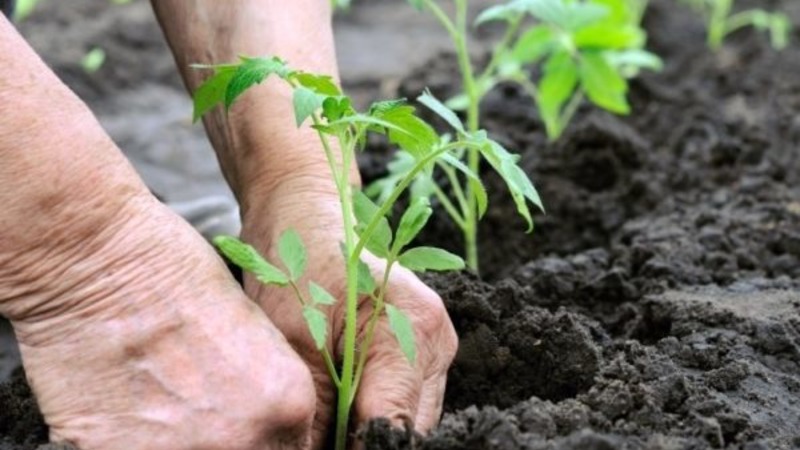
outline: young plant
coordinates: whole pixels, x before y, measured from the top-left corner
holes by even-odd
[[[460,162],[461,152],[468,148],[485,156],[505,179],[521,214],[531,223],[526,200],[540,206],[538,195],[530,182],[516,163],[517,158],[487,136],[484,131],[468,131],[455,114],[427,92],[418,100],[444,118],[455,130],[451,140],[440,138],[431,126],[416,115],[415,109],[403,100],[382,101],[373,104],[365,114],[355,111],[350,100],[329,77],[293,70],[281,59],[274,57],[241,57],[238,63],[197,67],[214,71],[195,93],[195,121],[221,102],[228,109],[246,90],[272,76],[281,79],[292,88],[295,118],[298,128],[308,121],[317,133],[337,189],[343,220],[344,240],[341,245],[346,277],[343,354],[340,362],[330,354],[327,343],[329,325],[324,309],[337,301],[325,287],[304,279],[308,252],[297,232],[287,229],[278,240],[279,264],[270,263],[252,247],[233,237],[219,237],[214,241],[223,254],[264,283],[290,288],[299,301],[310,333],[328,368],[330,376],[338,390],[336,448],[345,449],[350,410],[356,395],[378,319],[385,314],[402,351],[413,365],[416,353],[413,327],[403,311],[385,301],[390,271],[398,264],[416,272],[462,269],[465,264],[460,257],[434,247],[408,247],[433,214],[427,197],[414,195],[393,230],[388,217],[399,197],[411,187],[422,173],[430,174],[436,166],[460,173],[468,179],[475,193],[476,215],[486,210],[487,197],[478,175]],[[385,195],[377,204],[348,182],[356,151],[364,149],[368,133],[383,134],[407,156],[406,164],[393,182],[385,185]],[[357,310],[359,295],[370,299],[374,308],[361,339],[357,335]],[[377,283],[363,259],[367,251],[385,261],[382,279]],[[334,156],[332,141],[341,149],[341,158]]]
[[[626,97],[628,87],[627,78],[635,76],[641,68],[658,69],[662,66],[659,58],[643,49],[646,35],[639,25],[647,0],[514,0],[488,8],[477,17],[476,25],[492,22],[503,22],[506,27],[505,34],[495,47],[490,62],[478,71],[470,60],[468,40],[468,0],[453,0],[455,8],[454,18],[447,14],[435,0],[408,0],[415,8],[430,11],[447,31],[453,41],[462,78],[463,93],[449,100],[446,104],[454,109],[466,111],[467,132],[474,133],[479,129],[479,107],[484,96],[500,82],[516,82],[534,100],[550,138],[555,139],[561,134],[585,97],[598,106],[618,114],[627,114],[630,110]],[[467,263],[474,270],[478,271],[477,232],[478,206],[474,184],[458,178],[454,170],[441,168],[449,181],[452,199],[443,191],[433,185],[431,191],[463,233]],[[482,154],[474,149],[465,149],[465,162],[471,173],[478,173]],[[389,168],[389,179],[395,179],[409,157],[401,152]],[[532,26],[525,26],[528,15],[536,21]],[[537,80],[531,80],[532,69],[541,74]],[[372,190],[381,190],[383,180]]]
[[[707,34],[707,43],[709,47],[715,50],[720,48],[726,36],[744,27],[752,26],[759,30],[763,30],[769,33],[771,44],[777,51],[787,47],[791,22],[785,14],[779,13],[772,13],[759,9],[752,9],[733,13],[734,0],[681,0],[702,14],[706,22]]]

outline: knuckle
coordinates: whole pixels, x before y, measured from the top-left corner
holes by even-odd
[[[268,391],[266,402],[261,403],[269,406],[262,409],[259,415],[256,419],[263,423],[268,423],[271,430],[278,434],[301,435],[306,434],[310,429],[316,411],[316,399],[314,383],[309,369],[297,358],[293,358],[291,362],[283,364],[280,373],[275,375],[272,380],[265,380],[265,387]]]

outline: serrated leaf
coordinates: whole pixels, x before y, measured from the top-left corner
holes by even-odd
[[[350,115],[354,112],[352,108],[351,101],[348,97],[328,97],[323,102],[323,115],[329,122],[333,122]]]
[[[377,225],[372,233],[366,243],[366,248],[378,257],[387,257],[392,239],[392,230],[386,217],[381,217]],[[379,212],[379,207],[364,193],[358,190],[354,190],[353,199],[354,214],[358,223],[357,231],[360,235]]]
[[[314,341],[317,350],[321,350],[325,347],[327,338],[327,316],[320,310],[312,306],[305,306],[303,309],[303,316]]]
[[[518,156],[511,154],[499,144],[493,141],[487,139],[481,151],[485,158],[505,182],[514,201],[518,212],[527,221],[529,233],[533,228],[533,221],[527,203],[529,201],[544,211],[540,196],[525,173],[517,165]]]
[[[424,272],[429,270],[438,271],[460,270],[464,268],[465,264],[462,258],[445,250],[433,247],[417,247],[408,250],[401,255],[398,259],[399,263],[410,270],[417,272]]]
[[[426,224],[432,213],[432,209],[427,198],[422,197],[414,199],[409,207],[402,216],[397,229],[397,235],[393,247],[393,251],[397,252],[411,242],[419,233]]]
[[[475,25],[478,26],[491,21],[511,21],[526,11],[525,2],[517,1],[512,1],[505,4],[495,5],[485,9],[479,14],[475,21]]]
[[[443,119],[453,128],[463,134],[465,133],[464,125],[458,117],[455,112],[448,108],[441,102],[433,96],[427,89],[417,100],[419,102],[426,106]]]
[[[309,290],[312,300],[315,305],[334,305],[336,302],[336,298],[325,289],[321,286],[313,282],[309,282]]]
[[[385,307],[390,328],[395,336],[397,340],[401,350],[412,366],[416,363],[416,348],[414,330],[412,323],[406,314],[401,310],[390,304],[386,304]]]
[[[291,73],[284,61],[277,57],[267,58],[252,58],[242,57],[242,61],[237,68],[227,87],[225,95],[225,104],[226,108],[230,108],[234,101],[248,89],[257,84],[261,83],[270,75],[275,74],[283,78],[287,77]]]
[[[253,273],[260,282],[267,284],[273,284],[281,286],[287,285],[289,281],[286,275],[281,270],[269,263],[251,246],[232,236],[218,236],[212,241],[215,245],[226,258],[244,270]]]
[[[306,88],[324,96],[329,96],[338,97],[343,95],[340,89],[336,84],[331,76],[314,74],[305,72],[294,72],[291,76],[297,83]]]
[[[362,294],[369,295],[374,293],[376,288],[376,283],[373,277],[370,269],[368,265],[364,262],[360,260],[358,266],[358,278],[357,289],[358,293]]]
[[[320,95],[309,89],[301,86],[295,89],[293,93],[293,102],[296,124],[299,128],[305,120],[312,115],[315,111],[321,107],[323,100]]]
[[[286,267],[290,275],[291,281],[296,281],[302,276],[306,269],[307,263],[307,256],[306,249],[299,235],[296,231],[290,229],[285,231],[280,237],[278,243],[278,250],[279,256],[282,262]]]
[[[194,102],[193,115],[193,122],[197,122],[201,117],[212,109],[218,104],[224,102],[226,90],[236,71],[236,66],[225,66],[223,67],[215,68],[215,73],[199,86],[194,93],[193,104]]]
[[[631,111],[625,96],[627,91],[627,82],[601,54],[593,52],[587,52],[582,54],[579,66],[581,85],[591,101],[601,107],[615,113],[627,114]]]
[[[412,106],[404,105],[399,105],[383,111],[376,110],[373,117],[394,125],[397,129],[388,129],[388,136],[390,141],[418,158],[427,153],[438,143],[439,137],[433,128],[414,114],[415,110]]]
[[[374,117],[378,117],[382,114],[387,112],[391,110],[402,106],[407,105],[406,99],[394,99],[390,100],[384,100],[375,102],[371,104],[367,114]]]

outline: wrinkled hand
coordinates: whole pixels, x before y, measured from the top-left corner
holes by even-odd
[[[151,449],[262,450],[266,449],[307,448],[315,406],[314,389],[309,370],[259,308],[248,299],[211,248],[191,227],[151,198],[134,201],[134,210],[119,213],[115,222],[105,227],[47,235],[57,243],[61,238],[82,242],[69,253],[51,254],[30,264],[26,254],[17,258],[17,271],[5,277],[0,269],[0,295],[20,341],[25,368],[54,440],[69,442],[84,450]]]
[[[438,422],[441,413],[447,372],[457,350],[457,339],[454,329],[440,298],[411,272],[399,266],[394,266],[390,275],[386,301],[403,310],[414,325],[418,359],[412,367],[400,350],[384,316],[377,326],[354,407],[355,421],[360,425],[371,418],[388,417],[398,427],[410,422],[418,432],[426,432]],[[308,267],[301,286],[310,281],[320,284],[340,301],[328,309],[329,323],[328,349],[337,361],[342,355],[344,300],[346,294],[344,265],[339,243],[344,239],[338,199],[334,193],[324,190],[314,190],[305,178],[283,184],[272,192],[262,204],[252,207],[245,213],[242,239],[253,245],[271,261],[277,261],[274,246],[282,232],[290,228],[298,232],[308,249]],[[247,294],[256,300],[309,366],[316,385],[317,410],[312,433],[315,448],[319,448],[333,422],[335,413],[336,389],[303,319],[300,304],[289,289],[267,287],[251,277],[246,277],[245,286]],[[359,307],[359,338],[372,311],[370,302],[362,301]],[[367,260],[377,281],[383,278],[384,262],[371,255]]]

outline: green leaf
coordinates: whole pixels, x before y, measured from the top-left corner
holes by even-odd
[[[388,135],[390,142],[396,144],[416,157],[420,157],[429,152],[439,142],[439,137],[433,128],[414,114],[415,110],[412,106],[403,105],[394,107],[384,111],[376,111],[372,116],[393,125],[397,128],[395,129],[388,129]]]
[[[351,100],[345,96],[340,97],[328,97],[323,102],[323,115],[329,122],[333,122],[350,115],[354,113],[351,103]]]
[[[358,267],[358,276],[357,291],[361,294],[370,295],[374,293],[376,288],[376,283],[373,277],[370,269],[368,265],[363,261],[359,260]]]
[[[386,304],[385,307],[390,328],[395,336],[404,355],[412,366],[416,363],[416,348],[414,331],[412,323],[406,314],[401,310],[390,304]]]
[[[200,118],[218,104],[224,101],[228,85],[236,72],[236,66],[221,66],[215,68],[215,73],[202,84],[197,89],[194,94],[194,101],[193,122],[197,122]]]
[[[316,346],[317,350],[321,350],[325,347],[327,338],[327,316],[320,310],[312,306],[305,306],[303,309],[303,316],[314,341]]]
[[[281,260],[289,272],[292,281],[296,281],[302,276],[306,269],[307,263],[307,256],[306,249],[299,235],[296,231],[289,229],[280,236],[278,244],[278,252]]]
[[[459,270],[465,267],[464,261],[458,256],[439,248],[429,247],[416,247],[406,251],[398,258],[398,262],[403,266],[415,272],[424,272],[429,270],[438,271],[442,271]]]
[[[315,111],[321,107],[323,100],[320,95],[305,87],[297,87],[293,93],[293,102],[296,124],[299,128],[305,120],[312,115]]]
[[[600,50],[609,49],[622,49],[640,46],[644,43],[645,35],[643,31],[637,27],[621,25],[613,23],[600,23],[577,31],[573,36],[573,40],[576,46],[580,49],[596,49]]]
[[[266,284],[273,284],[281,286],[286,286],[289,281],[287,277],[281,270],[269,263],[251,246],[232,236],[218,236],[212,241],[215,245],[225,257],[238,266],[245,270],[254,274],[259,281]]]
[[[656,55],[648,51],[637,49],[630,49],[626,50],[605,52],[606,57],[610,64],[619,70],[624,70],[628,68],[641,69],[647,69],[655,71],[659,71],[663,69],[663,61]]]
[[[262,82],[271,74],[275,74],[284,79],[291,73],[284,61],[277,57],[265,58],[255,58],[241,57],[242,61],[239,65],[225,92],[225,106],[229,109],[235,100],[251,87]]]
[[[580,72],[581,85],[592,102],[612,112],[620,114],[627,114],[631,111],[625,96],[627,91],[627,82],[601,54],[593,52],[587,52],[582,55],[579,68]]]
[[[366,248],[378,257],[387,257],[392,239],[392,230],[386,217],[381,217],[377,225],[372,233],[366,243]],[[353,195],[353,202],[354,212],[358,224],[357,231],[360,235],[379,212],[379,207],[371,201],[366,194],[359,190],[354,190]]]
[[[427,90],[416,100],[433,111],[448,123],[453,128],[463,134],[466,133],[463,124],[456,114],[437,99]]]
[[[518,212],[526,221],[529,227],[528,232],[532,231],[533,227],[533,221],[526,202],[529,201],[544,211],[540,196],[523,170],[516,165],[518,156],[510,153],[499,144],[486,138],[485,144],[481,149],[482,153],[486,159],[504,180],[511,194],[517,208]]]
[[[291,74],[291,78],[295,80],[300,85],[315,92],[324,96],[329,96],[338,97],[343,95],[339,87],[334,82],[332,77],[325,75],[320,75],[303,72],[296,72]]]
[[[555,42],[555,35],[553,31],[549,26],[543,25],[538,25],[529,29],[519,37],[511,51],[511,58],[515,61],[522,65],[534,63],[546,55],[552,48]]]
[[[309,282],[309,291],[314,305],[333,305],[336,303],[336,299],[326,290],[321,286],[313,282]]]
[[[525,12],[526,8],[525,2],[516,0],[505,4],[491,6],[482,11],[475,20],[475,25],[478,26],[491,21],[511,21]]]
[[[393,251],[398,251],[410,243],[419,233],[425,225],[432,214],[432,210],[428,199],[423,197],[414,199],[409,207],[403,215],[398,226],[396,238],[393,247]]]
[[[538,109],[547,128],[548,135],[552,138],[558,135],[565,124],[561,124],[561,110],[566,101],[573,95],[579,80],[578,67],[568,52],[560,51],[553,54],[547,61],[543,70],[543,75],[539,83]]]

